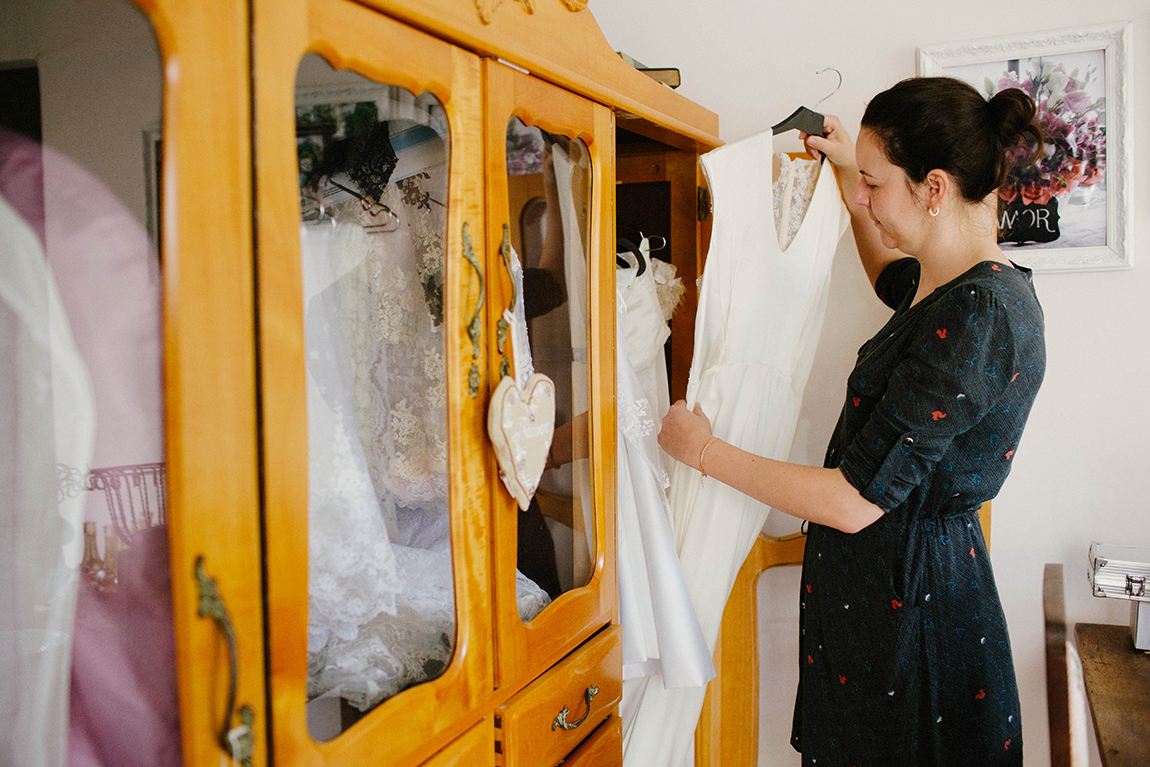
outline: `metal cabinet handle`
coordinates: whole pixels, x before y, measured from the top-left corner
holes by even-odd
[[[206,574],[203,557],[199,556],[195,563],[195,576],[199,589],[199,617],[212,617],[227,642],[229,658],[229,689],[225,717],[219,736],[219,744],[226,754],[245,767],[252,767],[252,756],[255,736],[252,727],[255,711],[248,705],[241,706],[238,712],[241,720],[241,726],[233,729],[231,725],[236,702],[238,657],[235,634],[227,609],[220,595],[216,582]]]
[[[518,298],[518,289],[511,267],[510,243],[509,236],[509,226],[506,222],[503,226],[503,237],[500,250],[504,264],[512,284],[512,292],[508,310],[513,315]],[[502,357],[500,367],[500,377],[511,375],[511,366],[505,350],[505,346],[509,336],[509,324],[505,316],[501,316],[497,324],[497,348]]]
[[[468,223],[464,222],[462,228],[462,244],[463,256],[476,271],[479,281],[480,292],[473,316],[468,326],[468,334],[473,346],[473,360],[469,371],[468,382],[468,392],[472,398],[476,397],[480,386],[480,374],[477,362],[479,357],[482,329],[481,310],[485,300],[485,285],[483,272],[475,254]]]
[[[565,705],[553,721],[551,730],[554,731],[558,728],[565,730],[573,730],[585,722],[590,713],[592,701],[599,691],[597,686],[592,685],[585,689],[584,698],[587,708],[582,717],[575,721],[569,723],[566,719],[570,712],[569,708]]]

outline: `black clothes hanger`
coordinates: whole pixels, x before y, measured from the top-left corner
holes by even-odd
[[[814,111],[802,105],[784,120],[772,126],[772,133],[776,135],[792,130],[799,130],[809,135],[824,136],[824,115]]]
[[[633,253],[637,260],[638,266],[637,276],[641,276],[645,271],[647,267],[646,260],[642,255],[640,249],[631,241],[625,238],[617,238],[616,245],[616,257],[617,265],[622,268],[631,268],[632,265],[618,254],[626,252]]]
[[[792,130],[799,130],[809,135],[824,136],[824,115],[804,106],[801,106],[790,115],[782,121],[772,126],[772,134],[777,135]],[[836,69],[827,67],[815,73],[819,74],[829,71],[835,72],[839,77],[839,82],[835,89],[825,97],[816,102],[816,107],[836,93],[841,87],[843,75]]]

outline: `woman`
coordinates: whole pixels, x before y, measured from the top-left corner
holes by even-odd
[[[716,438],[703,411],[676,402],[664,420],[659,442],[671,456],[779,510],[810,522],[801,585],[800,680],[792,740],[805,765],[1021,765],[1020,708],[1006,628],[977,514],[980,504],[997,493],[1007,474],[1044,369],[1043,318],[1027,270],[1010,263],[997,246],[996,194],[1019,148],[1042,147],[1033,101],[1018,89],[1001,92],[988,102],[970,86],[950,78],[918,78],[902,82],[872,99],[863,118],[857,148],[838,118],[826,117],[826,137],[803,136],[809,152],[833,161],[844,189],[856,184],[849,206],[861,261],[879,297],[896,311],[885,327],[863,347],[847,383],[847,397],[821,469],[755,457]]]

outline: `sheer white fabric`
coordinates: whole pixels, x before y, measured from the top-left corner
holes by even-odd
[[[719,438],[755,454],[785,460],[789,454],[804,389],[822,325],[833,253],[848,222],[831,170],[823,165],[801,226],[784,252],[776,232],[763,225],[763,211],[774,207],[771,180],[772,133],[768,131],[717,149],[702,158],[715,204],[711,246],[702,283],[696,322],[694,355],[687,395],[688,405],[701,404]],[[715,480],[702,481],[700,473],[678,463],[673,474],[670,494],[674,531],[682,569],[708,648],[713,651],[721,624],[723,610],[733,582],[769,511],[765,506]],[[624,733],[624,764],[684,767],[692,762],[691,745],[706,687],[667,689],[654,677],[624,681],[624,697],[634,722]]]
[[[618,411],[617,460],[619,612],[622,631],[623,679],[661,674],[664,686],[673,687],[703,685],[716,674],[683,577],[670,524],[670,511],[666,495],[667,479],[657,441],[657,423],[663,415],[650,402],[632,366],[630,352],[638,338],[632,334],[631,318],[637,299],[627,302],[625,286],[634,286],[636,269],[617,270],[617,405]],[[639,348],[645,353],[653,345],[662,359],[662,342],[667,336],[666,323],[659,314],[652,327],[657,333]],[[652,288],[649,295],[655,310],[659,310]],[[649,268],[640,279],[651,274]]]
[[[446,382],[442,296],[444,209],[432,201],[445,199],[448,169],[441,163],[388,186],[380,202],[397,216],[398,230],[373,233],[379,217],[368,215],[358,199],[345,200],[330,208],[335,220],[301,227],[308,371],[309,483],[309,698],[335,693],[362,711],[408,687],[437,677],[451,661],[455,637],[455,607],[447,490]],[[517,595],[521,611],[530,621],[548,602],[546,593],[519,575]]]
[[[95,404],[88,373],[77,350],[56,287],[37,236],[6,201],[0,197],[0,386],[4,407],[0,409],[0,521],[0,674],[5,692],[0,697],[0,764],[64,765],[66,753],[69,668],[78,570],[82,544],[83,498],[60,493],[57,466],[89,466],[95,437]]]
[[[799,230],[813,194],[820,172],[820,162],[811,159],[791,158],[787,153],[776,153],[780,166],[780,173],[773,186],[774,212],[775,228],[781,250],[786,250]]]
[[[671,302],[666,289],[661,303],[657,274],[663,277],[663,285],[671,286],[675,280],[673,267],[650,257],[648,239],[644,238],[640,246],[640,256],[627,252],[618,254],[627,261],[643,258],[642,275],[637,262],[633,267],[616,269],[617,290],[626,312],[626,331],[624,335],[626,356],[639,380],[641,394],[653,407],[651,414],[658,422],[670,407],[670,397],[664,345],[671,333],[667,323],[671,315],[662,304]]]
[[[395,527],[395,508],[391,497],[378,497],[355,419],[355,336],[344,335],[349,312],[341,316],[341,298],[353,307],[358,304],[353,287],[367,270],[367,248],[351,249],[346,244],[366,235],[355,224],[323,224],[301,228],[308,370],[307,384],[309,464],[309,653],[318,654],[333,640],[355,640],[360,626],[383,612],[396,614],[396,597],[403,591],[386,522],[389,518]],[[361,258],[352,268],[337,271],[340,259]]]
[[[587,349],[589,328],[587,312],[589,278],[583,235],[580,226],[580,202],[576,201],[573,184],[579,163],[579,177],[587,173],[585,152],[573,158],[556,142],[552,147],[552,156],[557,186],[563,233],[567,306],[570,329],[570,369],[571,417],[588,412],[588,382]],[[582,519],[582,529],[575,532],[573,556],[573,584],[580,587],[589,581],[594,557],[594,515],[590,459],[578,458],[570,463],[571,483],[574,511]]]

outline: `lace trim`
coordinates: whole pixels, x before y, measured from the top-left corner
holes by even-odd
[[[669,487],[670,481],[663,467],[657,441],[657,430],[651,406],[647,398],[639,395],[634,401],[628,399],[620,393],[617,404],[617,416],[620,430],[627,441],[641,450],[663,488]]]
[[[670,321],[675,311],[681,303],[686,291],[685,285],[677,275],[676,269],[672,264],[656,259],[650,259],[649,261],[653,274],[659,306],[664,321]]]
[[[814,160],[792,159],[784,153],[777,153],[781,166],[780,175],[773,185],[775,229],[778,234],[780,248],[784,250],[790,245],[800,228],[813,195],[819,172],[820,163]]]

